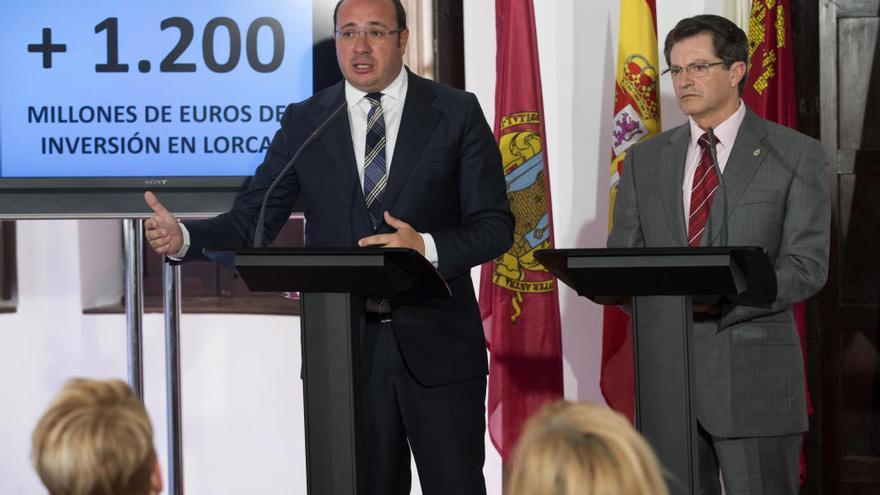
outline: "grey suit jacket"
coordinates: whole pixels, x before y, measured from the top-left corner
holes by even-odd
[[[719,319],[694,323],[697,418],[707,431],[719,437],[773,436],[801,432],[808,428],[802,357],[791,305],[816,293],[826,282],[830,226],[830,203],[825,174],[826,158],[819,142],[795,131],[764,120],[748,109],[723,174],[728,196],[728,246],[762,246],[768,253],[775,268],[778,285],[776,301],[769,308],[725,307]],[[687,123],[630,148],[623,164],[608,247],[667,247],[688,245],[682,201],[682,187],[686,154],[691,135]],[[721,219],[720,197],[716,195],[703,245],[719,245]]]

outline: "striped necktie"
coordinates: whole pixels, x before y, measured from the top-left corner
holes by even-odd
[[[382,221],[382,206],[385,189],[388,177],[386,166],[386,154],[385,150],[386,142],[384,115],[381,103],[382,93],[369,93],[365,97],[371,106],[368,114],[365,152],[363,190],[367,209],[374,230]]]
[[[690,247],[696,247],[700,245],[701,238],[706,226],[711,209],[712,201],[719,182],[716,172],[712,164],[708,135],[704,133],[698,140],[701,150],[701,158],[694,175],[690,203],[690,211],[688,225],[688,243]]]

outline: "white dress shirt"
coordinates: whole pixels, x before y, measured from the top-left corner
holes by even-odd
[[[690,208],[693,180],[702,155],[702,150],[698,142],[700,137],[707,131],[700,128],[693,119],[689,118],[691,136],[685,164],[686,165],[682,187],[683,208],[685,225],[689,224]],[[737,111],[719,125],[713,129],[717,144],[717,157],[719,167],[722,173],[730,156],[738,131],[746,113],[746,108],[741,100]]]
[[[381,91],[383,95],[381,101],[385,123],[386,139],[386,174],[390,173],[394,149],[402,117],[403,108],[408,87],[408,79],[406,69],[402,67],[400,73],[391,84]],[[370,108],[370,104],[365,97],[367,93],[356,88],[346,81],[345,90],[353,146],[359,179],[363,189],[365,150],[366,146],[367,118]],[[421,233],[425,248],[425,258],[436,267],[438,266],[438,255],[435,242],[430,234]],[[184,224],[179,222],[183,236],[183,243],[181,249],[168,258],[179,261],[186,255],[190,245],[189,233]]]

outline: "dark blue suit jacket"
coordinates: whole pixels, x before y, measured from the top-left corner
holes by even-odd
[[[486,375],[487,369],[482,327],[469,269],[502,254],[512,243],[514,220],[509,208],[499,149],[474,95],[409,74],[407,94],[382,208],[419,231],[433,235],[439,256],[439,270],[449,285],[453,296],[447,300],[401,298],[395,301],[393,328],[406,363],[415,378],[425,385],[448,383]],[[374,232],[369,221],[355,161],[347,113],[343,111],[329,124],[316,141],[309,145],[274,191],[268,203],[265,230],[268,241],[275,237],[289,216],[298,198],[306,216],[305,244],[310,247],[354,247],[361,237],[394,230],[382,223]],[[246,191],[239,194],[232,210],[213,219],[186,223],[192,240],[186,259],[201,258],[203,248],[213,246],[243,247],[252,245],[258,211],[268,185],[312,131],[345,100],[344,83],[339,83],[300,103],[289,105],[262,165],[257,170]]]

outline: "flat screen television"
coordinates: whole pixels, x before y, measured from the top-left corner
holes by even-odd
[[[137,218],[149,213],[142,199],[143,190],[154,190],[171,210],[183,215],[206,215],[224,211],[261,161],[286,104],[304,99],[340,79],[333,46],[332,15],[336,0],[205,0],[136,2],[129,0],[95,0],[77,3],[66,0],[33,0],[26,2],[0,2],[0,218],[101,217]]]

